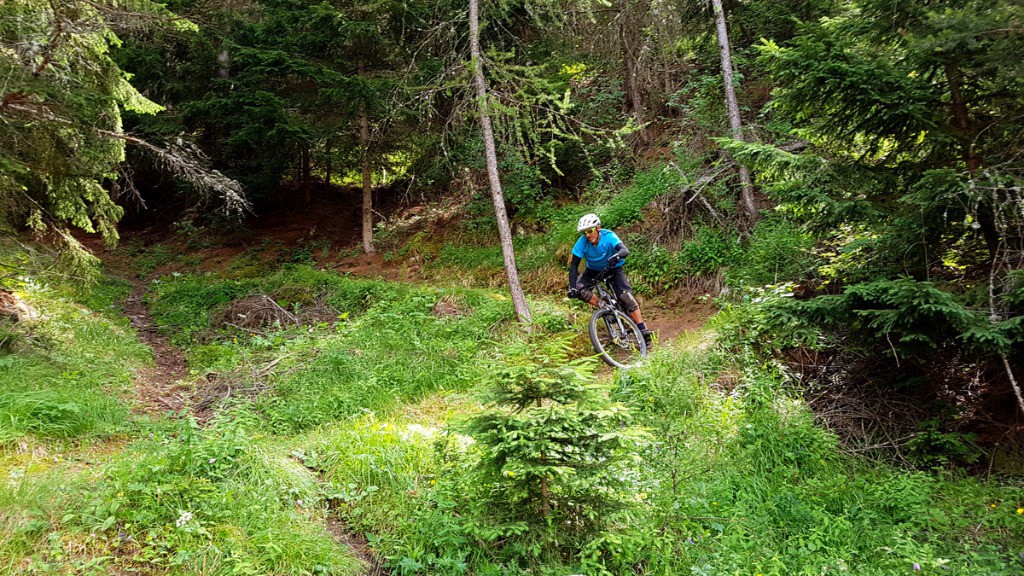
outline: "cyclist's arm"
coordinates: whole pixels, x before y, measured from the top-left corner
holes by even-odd
[[[579,256],[573,255],[571,261],[569,268],[569,288],[575,288],[578,276],[578,269],[582,259]]]
[[[620,265],[619,263],[630,253],[623,243],[619,242],[614,248],[614,252],[609,257],[606,265],[605,270],[609,270]]]

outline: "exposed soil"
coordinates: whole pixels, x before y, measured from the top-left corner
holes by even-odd
[[[178,348],[170,343],[168,338],[157,329],[144,300],[146,289],[146,282],[134,277],[128,279],[134,284],[124,306],[124,313],[143,342],[152,348],[156,366],[143,368],[137,373],[134,383],[135,411],[142,413],[158,413],[181,410],[187,404],[187,398],[183,391],[187,388],[178,382],[187,375],[187,365],[183,352]]]
[[[362,561],[366,567],[360,576],[388,576],[389,572],[383,567],[381,560],[372,550],[367,539],[364,535],[352,532],[345,523],[333,516],[327,516],[327,528],[336,542],[352,550]]]

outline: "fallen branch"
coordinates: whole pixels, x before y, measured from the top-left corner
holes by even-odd
[[[680,176],[687,185],[681,189],[681,192],[693,191],[693,195],[686,201],[687,205],[696,199],[708,212],[716,221],[724,227],[725,223],[723,219],[706,198],[700,193],[722,173],[724,168],[709,174],[705,174],[691,184],[688,177],[675,162],[669,164]]]

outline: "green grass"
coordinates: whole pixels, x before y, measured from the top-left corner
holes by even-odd
[[[108,305],[101,305],[104,314],[96,313],[69,300],[58,290],[52,290],[43,285],[31,285],[19,293],[25,303],[37,310],[39,318],[19,323],[14,329],[19,336],[15,349],[0,356],[0,443],[11,442],[30,434],[46,437],[71,438],[85,435],[110,434],[127,423],[128,401],[133,370],[150,361],[150,351],[138,342],[123,318],[115,320],[109,317]],[[110,295],[97,297],[94,301],[102,303],[110,300]]]
[[[108,574],[135,571],[174,574],[356,574],[363,570],[348,547],[335,541],[325,525],[329,515],[343,520],[351,531],[365,533],[392,574],[692,575],[895,574],[1019,575],[1024,538],[1024,481],[1015,477],[970,478],[956,471],[924,472],[901,470],[848,455],[768,366],[745,365],[718,347],[710,331],[659,346],[640,370],[602,373],[597,384],[613,402],[625,403],[650,440],[636,447],[643,464],[611,470],[628,500],[602,515],[599,531],[581,542],[567,525],[529,531],[523,522],[502,519],[481,503],[480,455],[462,423],[484,408],[480,394],[489,365],[525,337],[514,324],[511,304],[503,292],[411,286],[346,278],[299,264],[254,279],[240,274],[167,276],[151,286],[156,320],[185,348],[197,378],[207,370],[243,390],[260,387],[262,394],[230,397],[206,426],[187,419],[130,419],[125,401],[131,370],[148,356],[124,324],[105,311],[127,287],[114,282],[73,300],[42,289],[26,298],[46,314],[23,339],[26,347],[0,357],[0,428],[7,443],[0,450],[0,571],[13,574]],[[272,294],[290,308],[327,304],[340,322],[250,333],[210,325],[229,301],[257,292]],[[564,303],[535,302],[536,332],[580,332],[565,321]],[[715,384],[724,369],[738,375],[729,386]],[[441,300],[459,312],[450,316],[433,312]],[[572,355],[589,354],[582,336]]]
[[[333,337],[321,342],[316,356],[276,383],[273,394],[258,402],[274,427],[296,430],[368,411],[382,411],[440,390],[462,390],[471,385],[478,373],[476,358],[488,345],[491,329],[509,322],[512,316],[510,303],[478,291],[452,291],[410,288],[395,286],[388,293],[378,292],[375,302],[361,314],[340,326]],[[432,310],[441,298],[449,298],[464,310],[472,310],[472,316],[437,317]]]

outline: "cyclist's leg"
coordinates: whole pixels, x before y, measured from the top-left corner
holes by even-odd
[[[579,292],[579,299],[589,304],[595,308],[598,304],[598,299],[596,294],[585,288],[585,286],[589,286],[598,273],[586,267],[583,273],[578,279],[576,287]]]
[[[640,317],[639,305],[632,293],[631,287],[622,268],[620,267],[612,270],[611,283],[617,299],[622,305],[624,309],[634,322],[642,321],[636,319]]]
[[[615,269],[612,278],[613,289],[615,290],[617,299],[622,303],[629,317],[640,327],[646,343],[651,345],[651,331],[646,328],[638,303],[632,293],[631,286],[622,267]]]

